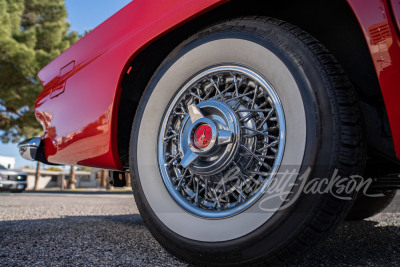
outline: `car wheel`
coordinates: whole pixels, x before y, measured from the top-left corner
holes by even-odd
[[[357,100],[351,85],[341,68],[329,52],[311,36],[293,25],[272,18],[243,18],[224,22],[203,30],[182,43],[170,53],[157,70],[148,84],[137,109],[132,129],[130,151],[130,168],[135,199],[144,221],[155,238],[168,250],[180,258],[199,264],[246,264],[263,262],[281,263],[302,255],[308,249],[327,236],[342,220],[352,201],[353,192],[342,192],[340,197],[322,193],[304,193],[304,183],[323,177],[330,179],[336,174],[346,176],[359,173],[365,156]]]
[[[396,190],[375,191],[371,190],[367,191],[367,195],[360,193],[355,200],[353,205],[346,218],[346,220],[362,220],[366,218],[371,217],[379,213],[387,207],[391,202],[394,198],[396,194]],[[379,194],[381,196],[375,196]]]

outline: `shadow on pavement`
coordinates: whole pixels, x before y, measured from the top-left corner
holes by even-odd
[[[0,260],[2,266],[29,265],[33,264],[46,265],[95,265],[113,266],[118,265],[159,265],[163,266],[168,265],[181,266],[185,264],[172,256],[163,249],[151,235],[143,223],[139,214],[132,215],[96,216],[67,216],[63,218],[49,219],[5,221],[0,221]],[[395,267],[400,261],[400,226],[378,225],[378,221],[360,221],[358,222],[346,222],[327,240],[308,254],[304,260],[298,261],[296,265],[306,266],[313,265],[335,266],[352,265],[385,266],[391,265]]]
[[[312,250],[303,260],[297,262],[298,265],[305,266],[313,265],[336,266],[342,266],[346,265],[357,266],[399,266],[400,262],[400,226],[386,225],[378,225],[379,222],[372,220],[364,220],[360,221],[344,222],[329,238],[317,247]],[[386,215],[390,216],[390,213]]]

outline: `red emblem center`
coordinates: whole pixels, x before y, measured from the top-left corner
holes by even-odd
[[[205,148],[210,144],[212,137],[212,131],[211,127],[207,124],[201,124],[196,130],[194,136],[194,142],[196,147],[199,148]]]

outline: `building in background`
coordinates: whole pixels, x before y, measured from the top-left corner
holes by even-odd
[[[67,188],[68,181],[70,173],[70,171],[60,171],[40,170],[40,176],[38,189],[53,188]],[[76,181],[77,179],[76,187],[87,188],[97,188],[99,184],[95,176],[91,175],[91,173],[86,171],[76,171],[75,173]],[[18,170],[28,173],[27,184],[27,189],[33,189],[35,185],[35,178],[36,170],[34,169],[22,168]]]
[[[13,169],[15,165],[15,158],[13,157],[4,156],[0,156],[0,165],[4,166],[4,167],[9,169]]]

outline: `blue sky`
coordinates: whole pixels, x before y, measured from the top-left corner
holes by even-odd
[[[71,30],[76,30],[79,34],[83,34],[87,30],[93,29],[115,13],[130,2],[130,0],[65,0],[65,2],[68,14],[68,20],[71,25]]]
[[[132,0],[65,0],[65,2],[68,14],[68,20],[71,25],[70,30],[74,30],[81,34],[82,34],[87,30],[93,29],[115,13],[130,2]],[[29,166],[34,167],[36,162],[27,161],[20,157],[16,144],[2,144],[0,141],[0,155],[14,157],[16,161],[15,168]]]

